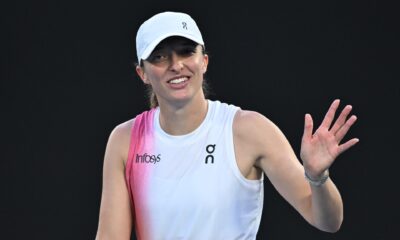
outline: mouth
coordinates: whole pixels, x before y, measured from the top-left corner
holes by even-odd
[[[166,82],[173,85],[175,85],[182,84],[188,81],[190,79],[187,77],[178,77],[180,78],[175,78],[168,81]]]

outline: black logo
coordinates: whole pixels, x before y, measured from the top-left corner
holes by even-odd
[[[208,164],[209,159],[213,165],[214,161],[214,156],[211,154],[214,153],[216,146],[216,144],[209,144],[208,146],[207,144],[206,150],[208,154],[205,159],[205,164]]]
[[[182,22],[182,27],[187,30],[187,23],[186,22]]]
[[[155,164],[161,161],[161,154],[155,155],[149,155],[146,153],[145,153],[142,155],[136,154],[136,163],[151,163]]]

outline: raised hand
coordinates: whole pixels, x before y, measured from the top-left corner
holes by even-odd
[[[354,115],[348,118],[352,108],[351,104],[346,106],[332,126],[332,123],[341,100],[336,99],[332,103],[321,124],[313,135],[313,121],[310,114],[305,114],[305,122],[304,131],[302,139],[300,156],[303,162],[304,167],[309,176],[314,178],[318,178],[330,167],[337,157],[339,155],[357,143],[360,139],[354,138],[349,140],[344,143],[340,143],[357,119],[358,118]]]

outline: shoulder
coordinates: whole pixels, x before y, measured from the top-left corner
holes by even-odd
[[[256,134],[263,133],[263,134],[273,132],[279,130],[277,126],[269,119],[265,116],[255,111],[243,110],[239,109],[236,113],[234,120],[234,130],[235,134],[242,136],[247,136]]]
[[[129,148],[131,135],[131,130],[134,123],[135,119],[131,119],[127,121],[122,123],[121,123],[114,127],[109,136],[108,142],[107,145],[107,151],[113,154],[117,159],[121,159],[125,162],[126,162],[128,155]]]
[[[238,110],[235,116],[233,126],[233,130],[234,136],[241,144],[248,145],[250,149],[256,153],[258,158],[270,157],[287,148],[288,148],[288,142],[286,138],[282,132],[276,124],[268,118],[262,114],[254,111],[242,110]]]
[[[115,141],[122,141],[122,140],[130,137],[131,130],[134,123],[135,119],[131,119],[129,120],[119,124],[116,126],[114,128],[111,132],[110,135],[110,140]]]
[[[135,127],[135,131],[138,128],[142,128],[149,124],[151,124],[153,120],[153,116],[155,112],[156,109],[151,109],[143,112],[139,114],[134,118],[119,124],[113,129],[110,135],[109,140],[109,141],[118,143],[118,144],[123,146],[124,148],[128,144],[129,144],[131,138],[133,127]]]

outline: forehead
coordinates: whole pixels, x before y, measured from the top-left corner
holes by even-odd
[[[199,44],[197,43],[184,37],[174,36],[173,37],[169,37],[165,39],[158,44],[154,50],[154,51],[157,50],[168,48],[173,48],[181,46],[190,46],[195,47]]]

